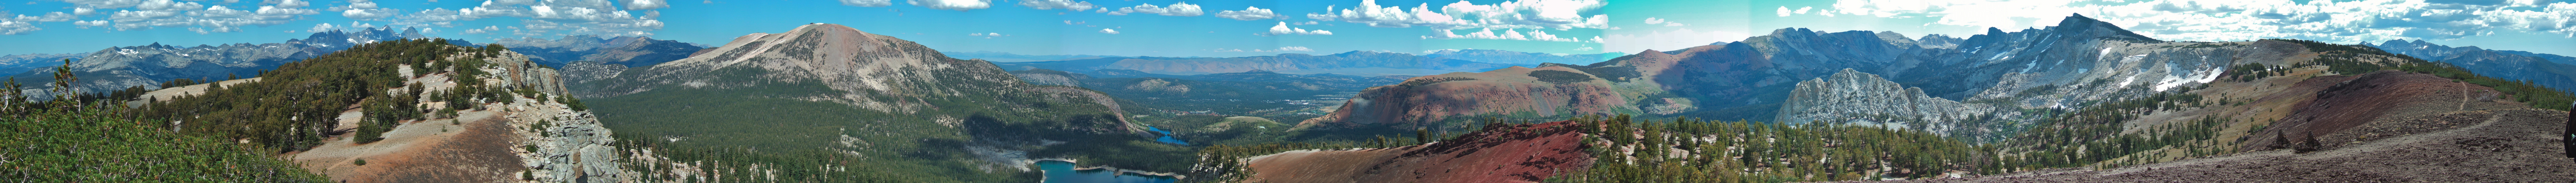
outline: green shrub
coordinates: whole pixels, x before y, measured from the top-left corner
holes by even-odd
[[[1528,76],[1537,78],[1540,81],[1561,84],[1590,81],[1594,79],[1592,76],[1584,74],[1565,71],[1547,70],[1539,70],[1528,73]]]
[[[373,120],[367,120],[369,121],[359,123],[360,126],[353,133],[353,137],[356,142],[361,144],[374,142],[382,140],[382,134],[390,130],[390,126],[383,123],[376,122]]]
[[[166,120],[131,116],[135,109],[121,108],[31,111],[25,108],[0,107],[0,135],[0,146],[0,156],[7,157],[0,167],[0,182],[304,182],[313,183],[326,182],[326,178],[301,169],[294,163],[268,156],[281,150],[253,145],[236,144],[233,139],[168,131]]]

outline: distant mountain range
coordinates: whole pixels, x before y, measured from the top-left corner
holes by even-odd
[[[2489,50],[2474,46],[2460,47],[2453,47],[2429,43],[2421,40],[2410,41],[2398,40],[2391,40],[2379,44],[2361,43],[2363,45],[2386,50],[2395,53],[2403,54],[2429,60],[2442,61],[2436,58],[2450,58],[2471,57],[2476,54],[2491,54],[2521,56],[2531,57],[2553,63],[2566,64],[2576,64],[2576,57],[2548,54],[2536,53],[2525,51],[2501,50]]]
[[[29,54],[0,56],[0,76],[11,75],[27,72],[33,69],[42,68],[47,68],[64,65],[64,59],[72,59],[76,60],[86,54],[63,53],[61,54]]]
[[[218,80],[236,76],[249,77],[262,70],[274,69],[279,65],[346,49],[350,46],[391,40],[428,38],[415,29],[401,30],[368,28],[354,31],[334,31],[315,33],[303,39],[290,39],[280,43],[203,45],[185,47],[159,44],[110,48],[84,54],[35,54],[0,56],[0,73],[21,83],[49,83],[52,79],[52,67],[61,65],[63,59],[77,60],[71,66],[83,92],[101,92],[142,85],[149,89],[158,89],[155,84],[181,78]],[[565,67],[568,63],[585,61],[624,66],[646,66],[683,58],[704,49],[693,44],[642,37],[599,38],[595,36],[569,36],[557,40],[530,39],[505,39],[495,43],[528,55],[539,64],[557,68]],[[483,45],[460,40],[444,40],[453,45],[479,47]],[[44,93],[46,85],[28,84],[30,93]]]
[[[621,70],[573,85],[574,96],[586,98],[609,128],[620,134],[634,134],[653,144],[653,151],[682,153],[759,151],[755,156],[674,156],[670,162],[638,163],[662,167],[688,166],[714,170],[762,170],[790,167],[832,166],[836,170],[789,178],[788,182],[813,182],[825,177],[835,180],[885,180],[891,182],[1033,182],[1037,177],[1019,176],[1037,158],[1085,157],[1084,162],[1104,162],[1121,167],[1145,167],[1167,171],[1187,169],[1189,152],[1152,141],[1142,126],[1129,123],[1117,98],[1078,87],[1037,85],[1024,82],[989,62],[951,58],[925,46],[891,36],[872,34],[836,24],[807,24],[782,33],[757,33],[741,36],[720,47],[676,61]],[[706,181],[708,174],[646,178],[649,182]],[[722,161],[723,165],[689,163]],[[718,176],[740,181],[744,176]]]
[[[2475,46],[2453,47],[2424,42],[2420,40],[2410,41],[2391,40],[2378,44],[2363,43],[2363,45],[2427,60],[2455,65],[2485,76],[2511,80],[2521,80],[2560,89],[2576,88],[2576,64],[2576,57],[2535,53],[2524,51],[2496,50],[2483,49]]]
[[[1127,57],[1125,56],[1101,55],[1024,55],[1005,52],[982,51],[962,52],[952,52],[945,51],[940,52],[953,58],[964,59],[981,59],[994,62],[1022,62],[1085,59],[1117,57]]]
[[[1190,114],[1213,114],[1264,117],[1274,119],[1300,120],[1328,113],[1331,105],[1340,105],[1342,100],[1368,87],[1395,84],[1413,76],[1395,75],[1373,77],[1332,74],[1289,74],[1258,70],[1243,72],[1194,75],[1173,75],[1153,74],[1130,70],[1102,70],[1087,74],[1041,69],[1010,71],[1022,80],[1033,84],[1083,87],[1136,103],[1145,108],[1174,111]]]
[[[1889,182],[2338,182],[2558,180],[2566,174],[2483,173],[2538,167],[2576,167],[2557,160],[2559,127],[2575,94],[2539,86],[2562,81],[2570,73],[2554,56],[2398,41],[2368,46],[2285,39],[2232,42],[2181,42],[2157,40],[2078,14],[2046,28],[2006,32],[1996,29],[1962,39],[1939,35],[1911,38],[1889,32],[1782,29],[1741,41],[1669,51],[1650,50],[1588,65],[1558,64],[1414,77],[1399,84],[1369,88],[1330,115],[1303,121],[1296,128],[1338,132],[1484,129],[1476,134],[1412,146],[1261,151],[1202,164],[1219,167],[1244,164],[1240,174],[1200,173],[1212,175],[1249,175],[1240,182],[1440,182],[1688,180],[1832,181],[1858,177]],[[1587,134],[1574,148],[1541,148],[1568,131]],[[1517,124],[1486,119],[1569,120],[1574,130],[1523,130],[1514,128],[1562,129],[1569,122]],[[1582,159],[1563,155],[1589,152],[1596,163],[1535,166]],[[1668,170],[1693,168],[1671,162],[1714,165],[1713,173]],[[1444,152],[1505,152],[1518,156],[1475,158],[1474,154]],[[1740,124],[1705,125],[1691,118],[1736,121]],[[1460,177],[1448,169],[1473,169],[1486,172]],[[1897,133],[1901,138],[1849,138]],[[1486,141],[1484,132],[1512,138]],[[1942,164],[1889,166],[1910,161]],[[1774,162],[1828,162],[1786,166]],[[1880,144],[1903,144],[1902,148],[1868,147]],[[1822,173],[1794,173],[1790,170],[1827,170]],[[1528,175],[1486,181],[1499,175]],[[2460,173],[2422,173],[2425,169]]]
[[[575,35],[553,40],[537,39],[501,39],[494,42],[506,46],[511,50],[534,56],[539,64],[560,68],[574,62],[596,62],[633,67],[648,66],[688,57],[707,48],[693,44],[667,40],[656,40],[649,37],[634,37],[622,36],[605,38],[587,35]]]
[[[1545,63],[1590,63],[1603,61],[1627,55],[1626,53],[1616,52],[1593,54],[1556,54],[1477,49],[1446,49],[1432,51],[1422,56],[1463,60],[1488,63],[1525,65],[1535,65]]]
[[[1423,55],[1366,51],[1354,51],[1328,55],[1282,54],[1271,56],[1237,57],[1105,57],[1095,58],[1062,56],[1025,58],[1067,58],[1072,60],[1021,62],[994,62],[1008,70],[1045,69],[1088,74],[1101,69],[1132,70],[1155,74],[1188,75],[1243,72],[1255,70],[1289,73],[1323,73],[1353,75],[1423,75],[1453,72],[1477,72],[1513,66],[1535,66],[1542,63],[1583,63],[1598,62],[1621,54],[1615,53],[1570,55],[1503,51],[1497,50],[1442,50]]]
[[[1924,129],[1947,135],[1987,138],[2010,134],[2016,124],[2033,122],[2041,116],[2024,109],[2068,108],[2092,101],[2141,97],[2153,92],[2210,82],[2235,63],[2261,63],[2281,65],[2300,44],[2279,41],[2217,43],[2171,42],[2152,39],[2088,17],[2072,16],[2052,27],[2008,32],[1996,29],[1964,39],[1935,34],[1912,39],[1898,33],[1862,31],[1826,32],[1790,28],[1736,42],[1669,51],[1650,50],[1588,65],[1546,64],[1476,73],[1453,73],[1412,78],[1398,85],[1369,88],[1333,114],[1303,122],[1311,126],[1362,126],[1393,125],[1407,130],[1419,126],[1452,126],[1477,117],[1505,117],[1555,119],[1584,114],[1633,114],[1709,118],[1723,120],[1819,120],[1836,123],[1879,124]],[[1848,71],[1878,75],[1903,87],[1882,87],[1894,90],[1841,92],[1836,93],[1887,93],[1951,101],[1970,101],[1995,108],[1953,106],[1964,110],[1901,110],[1897,113],[1854,113],[1833,111],[1883,111],[1883,104],[1839,102],[1795,102],[1796,106],[1784,106],[1804,82]],[[1993,123],[1966,123],[1962,121],[2001,121]],[[1926,104],[1965,105],[1957,103],[1931,102]]]
[[[80,80],[75,84],[82,92],[101,92],[143,85],[148,89],[157,89],[159,83],[182,78],[219,80],[234,76],[249,77],[262,70],[274,69],[279,65],[346,49],[351,46],[390,40],[424,38],[417,29],[406,29],[398,32],[390,29],[367,28],[348,32],[337,30],[315,33],[303,39],[290,39],[277,43],[253,44],[244,43],[234,44],[186,46],[155,44],[139,46],[113,47],[79,56],[70,68]],[[54,71],[48,69],[19,70],[8,78],[22,83],[51,83]],[[47,55],[49,61],[21,63],[14,62],[6,68],[30,68],[59,65],[59,55]],[[47,87],[36,84],[28,84],[34,89],[22,89],[33,93],[43,93]],[[449,44],[468,45],[473,43],[450,40]]]

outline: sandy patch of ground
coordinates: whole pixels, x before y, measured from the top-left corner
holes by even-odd
[[[509,113],[492,110],[459,112],[465,117],[458,119],[437,119],[403,124],[386,133],[385,140],[360,145],[347,137],[336,138],[311,150],[283,155],[309,169],[330,176],[336,181],[355,182],[510,182],[523,169],[513,151],[514,128],[503,117]],[[368,161],[366,165],[357,165],[353,162],[359,159]]]
[[[221,84],[228,87],[234,85],[242,83],[259,81],[261,78],[255,77],[250,78],[230,80],[214,83],[193,85],[178,87],[166,88],[147,92],[137,99],[129,102],[129,104],[136,105],[140,105],[143,99],[160,99],[156,101],[167,101],[178,97],[187,96],[192,96],[205,93],[211,84]]]

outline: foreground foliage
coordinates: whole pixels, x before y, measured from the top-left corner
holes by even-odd
[[[1925,178],[1945,174],[1952,170],[1971,168],[1978,154],[1986,154],[1984,150],[1959,139],[1943,138],[1928,132],[1883,126],[1869,126],[1820,123],[1787,124],[1746,121],[1719,121],[1679,118],[1668,121],[1633,120],[1624,115],[1612,117],[1589,117],[1572,119],[1588,128],[1580,129],[1607,144],[1589,150],[1597,160],[1589,169],[1549,178],[1548,182],[1781,182],[1859,180],[1874,180],[1882,178]]]
[[[10,82],[0,109],[0,125],[13,127],[0,137],[0,165],[0,180],[34,180],[38,182],[115,182],[141,180],[181,182],[326,182],[325,178],[268,155],[309,149],[335,134],[354,133],[359,142],[369,142],[400,120],[424,118],[419,84],[403,81],[440,70],[479,71],[485,64],[478,59],[450,59],[456,55],[472,55],[476,58],[501,53],[499,48],[486,49],[452,46],[443,40],[419,39],[379,42],[280,66],[279,70],[258,72],[258,79],[223,83],[236,77],[213,81],[181,79],[160,84],[162,89],[204,84],[203,92],[192,95],[144,97],[142,85],[104,93],[51,97],[69,100],[33,102],[13,89],[20,86]],[[456,92],[443,92],[439,99],[456,104],[480,101],[475,98],[498,98],[508,86],[482,86],[479,80],[463,79]],[[363,109],[365,116],[355,132],[335,131],[338,116],[346,111]],[[65,88],[78,78],[65,72],[57,72],[55,88]],[[458,73],[468,79],[479,73]],[[403,68],[418,71],[404,76]],[[59,90],[53,93],[88,93]]]
[[[442,40],[416,39],[384,42],[355,46],[347,50],[279,66],[278,70],[261,72],[258,81],[206,85],[205,92],[197,95],[154,99],[139,108],[145,117],[184,121],[180,123],[158,124],[163,128],[220,138],[241,139],[282,151],[298,151],[320,145],[325,138],[342,132],[333,132],[338,126],[337,116],[352,109],[363,109],[366,115],[353,135],[361,142],[370,142],[400,120],[420,119],[425,111],[419,99],[422,90],[405,81],[412,77],[449,70],[459,70],[456,90],[445,98],[452,107],[502,97],[496,86],[483,86],[474,76],[484,64],[480,59],[448,60],[451,55],[472,54],[469,58],[482,58],[502,50],[453,46]],[[416,70],[411,75],[403,75],[400,71],[407,65]]]
[[[191,135],[157,128],[164,120],[142,117],[119,103],[95,102],[76,106],[69,102],[27,102],[18,97],[10,97],[8,104],[0,108],[0,126],[10,127],[0,130],[0,180],[11,182],[121,182],[141,180],[177,182],[328,182],[326,178],[309,172],[287,161],[265,156],[273,150],[236,143],[230,139]]]

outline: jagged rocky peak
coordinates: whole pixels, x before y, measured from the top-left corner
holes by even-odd
[[[1908,38],[1903,34],[1892,31],[1880,31],[1875,34],[1881,41],[1893,44],[1902,45],[1915,45],[1919,44],[1918,41]]]
[[[412,38],[423,38],[427,37],[418,33],[416,29],[409,29],[405,32],[396,32],[389,28],[365,28],[352,31],[334,30],[315,33],[304,39],[291,39],[286,42],[293,45],[299,43],[319,47],[343,47],[389,40]]]
[[[1917,46],[1924,48],[1938,48],[1953,49],[1957,48],[1960,43],[1965,41],[1964,39],[1956,38],[1940,34],[1930,34],[1916,40]]]
[[[1959,129],[1958,123],[1978,115],[1992,112],[1996,108],[1986,104],[1969,104],[1928,96],[1920,88],[1903,86],[1874,74],[1864,73],[1851,69],[1844,69],[1830,76],[1799,82],[1782,105],[1777,118],[1779,122],[1815,122],[1860,125],[1882,125],[1926,130],[1946,134]]]
[[[367,28],[347,31],[337,30],[314,33],[303,39],[290,39],[281,43],[200,45],[189,47],[159,43],[135,46],[109,47],[83,55],[69,57],[79,60],[71,64],[71,70],[82,79],[75,83],[79,91],[93,92],[112,91],[133,86],[144,86],[148,89],[158,89],[154,84],[181,78],[198,79],[220,79],[236,75],[244,76],[257,74],[257,70],[274,68],[279,65],[346,49],[355,45],[420,37],[398,33],[390,29]],[[8,75],[10,79],[28,83],[51,82],[52,69],[39,69]],[[40,92],[51,86],[35,86],[40,88],[22,89]],[[450,44],[462,41],[450,40]]]

